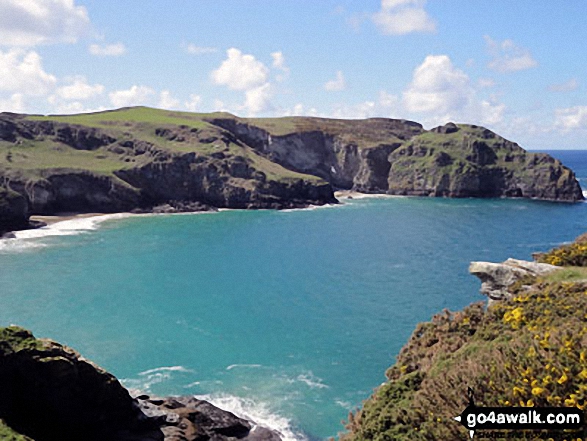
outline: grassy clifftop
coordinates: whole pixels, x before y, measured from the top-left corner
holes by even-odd
[[[171,206],[189,210],[196,206],[223,208],[288,208],[335,202],[334,189],[350,189],[361,192],[444,197],[520,197],[567,201],[583,200],[583,195],[573,172],[548,155],[529,153],[517,145],[482,127],[452,123],[427,131],[417,122],[380,118],[360,120],[342,120],[306,117],[266,118],[242,118],[226,113],[200,114],[135,107],[87,114],[38,116],[0,113],[0,233],[26,225],[29,214],[55,214],[59,212],[114,212],[136,210],[148,211],[160,206]]]
[[[456,313],[445,311],[435,316],[430,322],[419,324],[408,342],[401,351],[395,364],[386,373],[387,379],[357,413],[350,415],[346,434],[340,438],[345,441],[374,440],[466,440],[468,436],[464,428],[452,419],[467,406],[467,386],[475,391],[475,401],[478,406],[569,407],[587,408],[587,259],[587,248],[583,237],[573,244],[556,249],[541,256],[542,261],[559,265],[572,265],[541,278],[530,278],[517,282],[510,289],[514,296],[511,300],[499,302],[485,310],[484,303],[476,303]],[[584,433],[550,433],[544,438],[537,432],[528,431],[525,439],[575,440],[584,437]]]

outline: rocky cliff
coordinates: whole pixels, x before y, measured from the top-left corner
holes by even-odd
[[[146,396],[132,397],[116,378],[73,350],[50,340],[38,340],[28,330],[12,326],[7,328],[0,328],[0,437],[4,440],[23,441],[27,440],[48,441],[81,440],[94,441],[205,441],[209,440],[278,441],[282,438],[277,433],[237,417],[206,402],[192,397],[155,398]]]
[[[409,340],[399,353],[396,363],[385,372],[387,379],[356,413],[350,413],[342,441],[387,440],[470,440],[467,430],[453,419],[468,406],[468,387],[474,391],[475,405],[491,407],[576,407],[587,412],[587,280],[587,237],[583,236],[573,243],[538,256],[540,263],[510,259],[503,263],[473,262],[469,270],[483,281],[482,292],[494,299],[487,308],[481,301],[455,313],[444,310],[428,322],[419,324]],[[587,435],[587,427],[575,432],[561,431],[523,431],[519,439],[581,440]],[[475,438],[509,438],[515,435],[499,431],[475,433]]]
[[[522,197],[567,201],[582,200],[582,194],[573,172],[548,155],[528,153],[517,145],[482,127],[451,124],[427,131],[416,122],[378,118],[363,120],[340,120],[298,117],[266,119],[242,119],[226,113],[196,114],[141,108],[127,108],[114,111],[64,116],[47,116],[0,114],[0,232],[25,226],[30,214],[55,214],[61,212],[113,212],[135,210],[148,211],[165,204],[186,209],[213,207],[224,208],[287,208],[336,202],[333,189],[350,189],[361,192],[444,197]]]

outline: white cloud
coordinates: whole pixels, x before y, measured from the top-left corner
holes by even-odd
[[[23,113],[26,111],[26,107],[24,103],[24,98],[22,93],[16,93],[5,99],[0,99],[0,112],[6,112]]]
[[[289,68],[286,66],[285,62],[285,58],[282,52],[279,51],[271,53],[271,56],[273,60],[272,66],[275,68],[279,69],[286,72],[289,72]]]
[[[92,55],[99,56],[120,56],[126,53],[126,46],[122,43],[117,43],[115,44],[105,45],[101,46],[97,44],[93,44],[88,47],[89,51]]]
[[[51,113],[60,114],[71,114],[86,113],[103,111],[109,109],[103,106],[95,107],[86,107],[82,102],[76,101],[59,104],[52,109]]]
[[[161,90],[158,106],[159,108],[171,110],[176,109],[180,106],[180,101],[172,96],[170,90]]]
[[[210,47],[198,46],[192,43],[190,43],[185,46],[186,53],[187,51],[189,54],[198,55],[212,53],[214,53],[218,51],[218,49],[214,47]]]
[[[372,16],[372,20],[382,33],[388,35],[403,35],[414,32],[434,32],[436,29],[436,23],[428,14],[424,8],[426,4],[426,0],[381,0],[381,10],[376,13]]]
[[[249,90],[260,86],[266,83],[269,70],[263,63],[255,59],[253,55],[242,54],[241,51],[235,48],[230,48],[227,52],[227,59],[223,61],[219,68],[213,71],[211,74],[212,81],[216,84],[226,86],[233,90]]]
[[[573,107],[557,109],[555,111],[555,126],[562,130],[563,132],[567,132],[571,130],[582,129],[587,128],[587,106],[575,106]]]
[[[512,72],[529,69],[538,66],[538,62],[533,57],[528,49],[518,46],[511,40],[507,39],[501,42],[494,41],[488,35],[484,36],[487,47],[492,59],[488,64],[489,68],[498,72],[503,73]]]
[[[124,107],[140,105],[144,105],[148,103],[151,96],[155,94],[155,91],[149,87],[133,85],[130,89],[111,92],[109,96],[111,103],[116,107]]]
[[[49,98],[50,102],[58,98],[66,100],[87,100],[103,93],[104,89],[103,85],[99,84],[89,85],[85,77],[81,76],[77,76],[72,78],[69,80],[71,84],[64,86],[58,88],[53,96]]]
[[[403,97],[403,104],[408,111],[421,114],[432,124],[438,124],[458,119],[485,124],[495,124],[502,120],[506,105],[497,102],[495,98],[488,100],[479,100],[467,74],[453,65],[449,57],[445,55],[431,55],[426,57],[423,63],[415,69],[412,81],[404,92]]]
[[[213,103],[213,107],[214,111],[223,112],[230,112],[230,110],[226,107],[224,102],[218,99],[215,99]]]
[[[20,93],[27,95],[43,95],[47,93],[55,86],[57,79],[53,75],[46,73],[42,65],[42,60],[36,51],[27,51],[20,49],[12,49],[5,52],[0,51],[0,91],[4,91]]]
[[[272,92],[270,83],[267,83],[255,88],[247,90],[245,94],[245,102],[244,106],[249,112],[249,114],[253,115],[271,109],[270,100],[272,96]]]
[[[184,103],[186,109],[192,112],[194,112],[198,110],[202,100],[201,96],[200,96],[196,94],[192,94],[189,96],[189,100]]]
[[[340,91],[345,89],[346,87],[346,83],[342,71],[337,71],[336,74],[336,78],[325,83],[324,88],[325,90],[330,91]]]
[[[552,92],[567,92],[576,90],[579,86],[579,84],[576,78],[572,78],[567,81],[563,83],[553,84],[548,87],[548,90]]]
[[[495,80],[491,78],[479,78],[477,82],[477,83],[480,88],[491,88],[495,86]]]
[[[0,0],[0,45],[15,46],[28,46],[59,42],[73,43],[81,36],[87,33],[90,26],[90,21],[85,7],[75,5],[75,0]]]

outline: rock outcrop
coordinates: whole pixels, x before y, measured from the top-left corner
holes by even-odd
[[[65,440],[110,441],[205,441],[209,440],[278,441],[282,438],[277,433],[242,419],[207,402],[190,397],[153,398],[146,396],[132,397],[116,378],[73,350],[50,340],[38,340],[28,330],[12,326],[7,328],[0,328],[0,435],[4,424],[13,431],[38,441],[61,441]]]
[[[473,275],[477,276],[482,282],[480,292],[489,298],[489,304],[494,301],[505,300],[511,298],[512,294],[508,289],[516,282],[529,278],[533,278],[551,273],[560,269],[560,267],[544,263],[540,263],[509,258],[502,263],[479,262],[481,261],[471,262],[469,268],[469,272]]]
[[[30,214],[52,215],[61,212],[91,212],[148,211],[157,206],[174,203],[186,206],[194,204],[214,208],[292,208],[335,203],[334,188],[370,193],[446,197],[521,197],[563,201],[582,201],[583,196],[573,172],[548,155],[528,153],[517,145],[482,127],[452,123],[427,131],[417,122],[391,119],[341,120],[299,117],[266,119],[242,119],[229,114],[200,115],[138,107],[91,114],[42,117],[0,113],[0,232],[23,228]]]

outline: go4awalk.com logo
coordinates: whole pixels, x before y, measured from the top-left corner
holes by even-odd
[[[462,413],[453,418],[469,430],[469,437],[473,438],[477,430],[578,430],[584,428],[584,414],[579,408],[564,408],[544,407],[538,408],[516,407],[477,407],[474,402],[474,394],[471,388],[468,388],[469,404]]]

